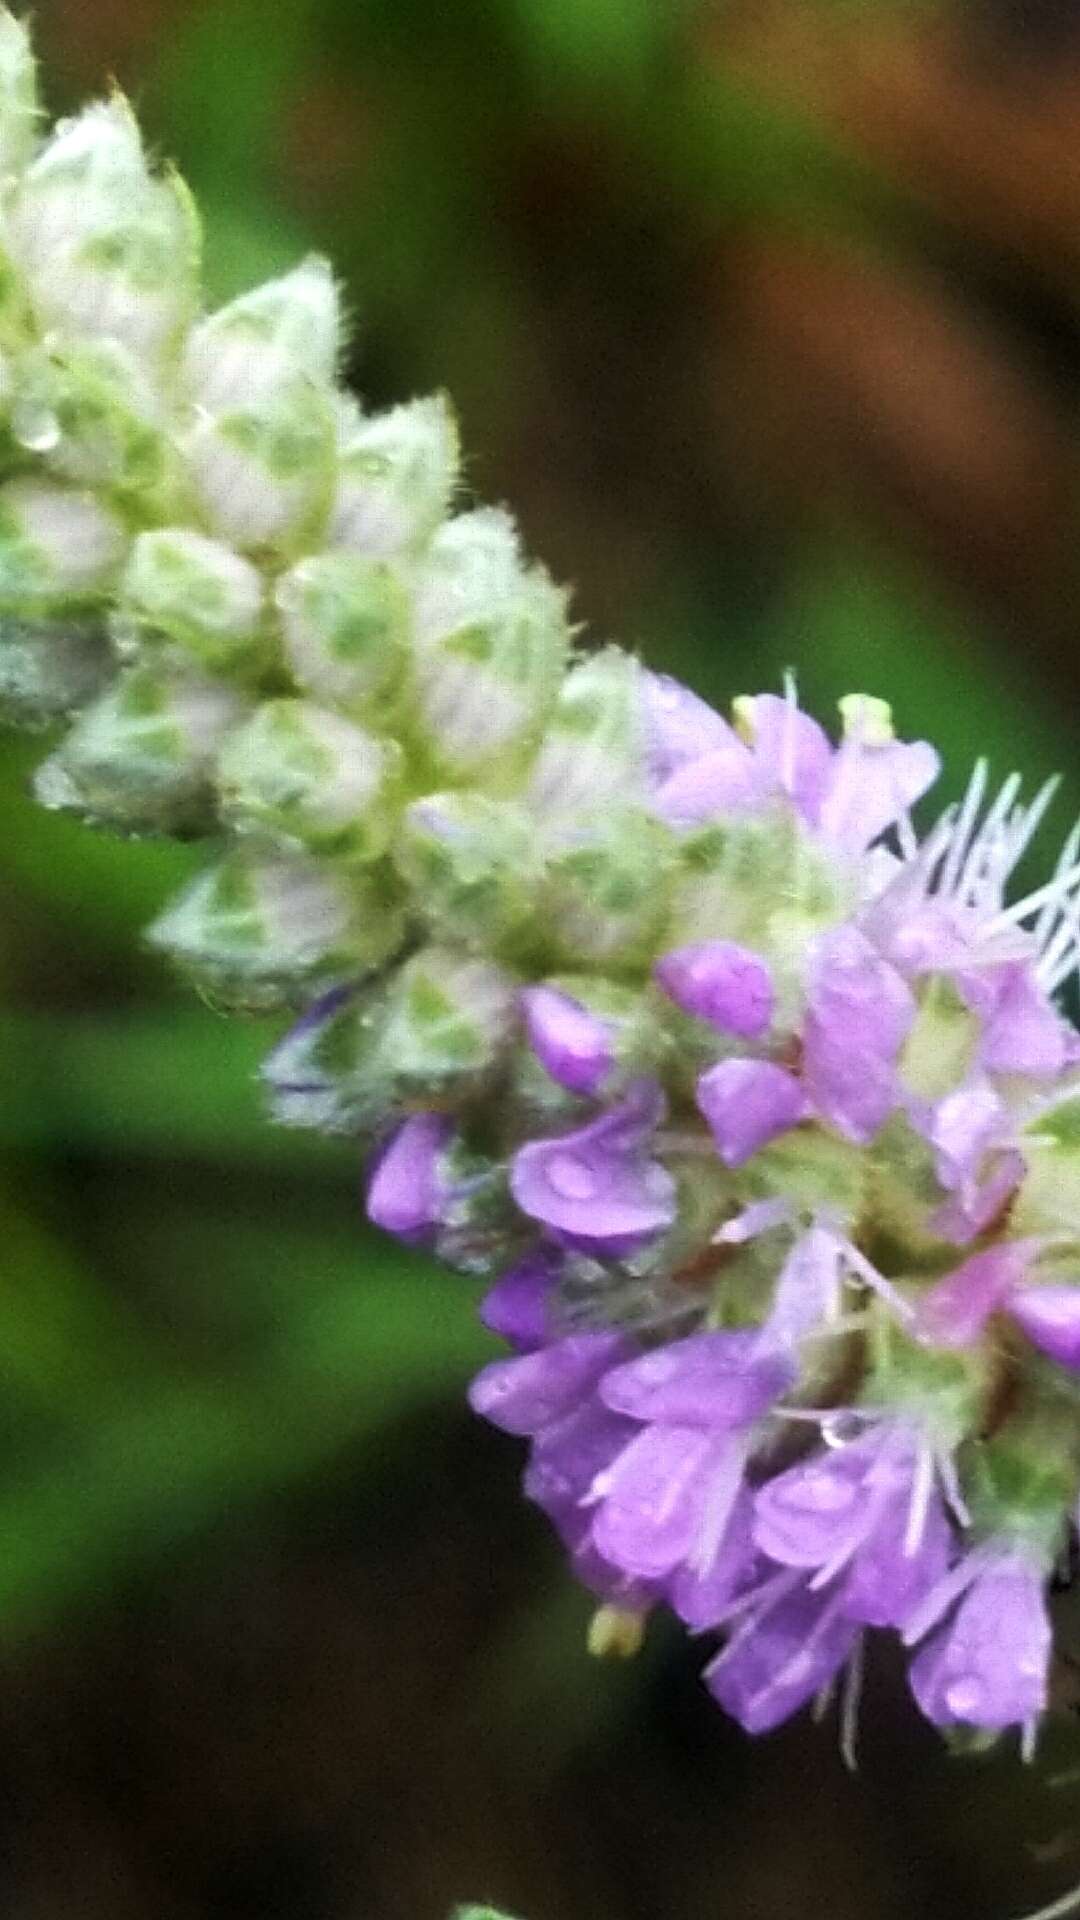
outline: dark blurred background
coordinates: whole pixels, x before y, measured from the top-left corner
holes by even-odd
[[[31,807],[24,782],[42,743],[0,742],[0,1158],[0,1904],[16,1920],[441,1920],[455,1897],[492,1898],[530,1920],[873,1920],[1022,1914],[1080,1878],[1080,1745],[1064,1712],[1038,1766],[947,1759],[918,1720],[888,1657],[871,1673],[858,1777],[843,1773],[831,1729],[802,1724],[755,1746],[723,1722],[697,1687],[698,1651],[659,1629],[636,1666],[597,1667],[582,1650],[590,1603],[570,1587],[543,1522],[519,1501],[517,1448],[468,1420],[462,1388],[494,1345],[474,1326],[474,1291],[363,1229],[350,1151],[272,1131],[261,1117],[252,1073],[272,1034],[194,1006],[139,947],[139,930],[194,863],[186,850],[110,843]],[[578,617],[723,700],[797,667],[805,700],[824,714],[851,687],[890,697],[904,730],[940,741],[954,792],[978,752],[1034,781],[1061,769],[1060,835],[1080,802],[1073,738],[1080,662],[1080,17],[1075,0],[966,0],[954,7],[823,0],[37,0],[37,29],[54,109],[67,110],[114,75],[201,197],[215,299],[317,248],[332,254],[354,302],[356,384],[373,405],[445,385],[459,403],[472,487],[519,512],[529,546],[575,588]]]

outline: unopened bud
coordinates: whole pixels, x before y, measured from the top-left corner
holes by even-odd
[[[186,388],[195,405],[217,415],[257,408],[293,383],[297,375],[323,389],[332,385],[341,348],[341,317],[339,300],[329,263],[313,254],[288,273],[239,296],[192,328],[186,348],[183,369]]]
[[[57,750],[37,772],[34,791],[45,806],[66,809],[124,831],[181,834],[207,830],[214,818],[214,795],[211,778],[215,754],[223,738],[243,715],[244,703],[230,688],[191,672],[146,665],[125,671],[93,705],[83,711]]]
[[[136,640],[162,637],[173,641],[214,670],[242,669],[257,661],[261,651],[260,628],[263,594],[262,576],[253,564],[222,543],[182,528],[165,528],[145,532],[136,538],[118,595],[119,626]]]
[[[504,1059],[516,1031],[516,981],[499,967],[448,948],[433,946],[421,949],[399,971],[390,986],[379,1041],[380,1055],[393,1074],[398,1097],[403,1101],[425,1099],[438,1105],[462,1090],[470,1090]]]
[[[40,324],[77,337],[117,339],[141,357],[158,357],[172,349],[195,309],[200,238],[197,217],[187,190],[176,177],[154,178],[147,167],[135,118],[118,95],[61,124],[28,168],[19,188],[9,221],[13,250],[27,277],[33,306]]]
[[[17,611],[90,604],[102,597],[116,578],[127,544],[127,533],[120,519],[94,495],[23,477],[0,487],[0,606]]]
[[[550,847],[539,909],[542,926],[566,962],[635,969],[652,956],[664,925],[670,899],[674,854],[670,836],[649,816],[634,809],[618,809],[568,826]]]
[[[395,742],[376,737],[337,715],[303,700],[284,699],[261,702],[249,721],[230,738],[220,756],[218,782],[225,819],[242,831],[259,830],[286,843],[347,862],[367,863],[384,853],[400,808],[401,751]]]
[[[413,890],[418,904],[438,935],[498,952],[513,953],[518,942],[536,936],[531,926],[542,865],[536,850],[535,827],[522,807],[472,792],[433,793],[413,802],[406,811],[394,851],[395,862]]]
[[[59,622],[30,622],[8,616],[0,616],[0,715],[6,722],[28,727],[44,726],[78,708],[100,691],[114,667],[102,622],[91,617],[82,619],[75,617]]]
[[[568,1121],[587,1100],[619,1098],[631,1082],[657,1072],[667,1041],[661,1012],[652,989],[633,988],[595,975],[570,973],[550,977],[521,994],[524,1033],[515,1050],[511,1079],[511,1101],[527,1131],[542,1126],[549,1118],[565,1116]]]
[[[148,939],[171,956],[205,994],[218,1004],[257,1012],[287,1004],[313,983],[356,977],[384,963],[400,945],[403,931],[401,916],[377,871],[346,877],[305,859],[263,856],[239,850],[199,877],[149,929]]]
[[[208,523],[217,535],[241,549],[289,552],[319,539],[330,506],[334,477],[334,422],[329,399],[303,374],[289,373],[282,383],[250,402],[216,414],[200,406],[179,442]]]
[[[645,760],[645,710],[640,667],[634,658],[613,645],[573,665],[562,682],[554,708],[548,718],[529,785],[529,802],[540,817],[556,818],[640,798]]]
[[[134,353],[115,340],[57,343],[22,355],[16,367],[17,390],[11,409],[11,435],[22,449],[43,458],[51,472],[76,485],[137,496],[141,513],[164,481],[170,455],[162,427],[160,402]]]
[[[360,419],[345,438],[339,452],[337,491],[331,516],[330,537],[334,545],[367,555],[382,557],[397,554],[431,536],[449,507],[459,468],[459,440],[456,421],[448,400],[441,394],[396,407],[372,419]]]
[[[410,615],[408,597],[399,579],[386,564],[351,553],[323,553],[304,559],[280,580],[276,597],[281,616],[286,656],[297,682],[315,697],[358,716],[378,721],[389,713],[407,658]]]

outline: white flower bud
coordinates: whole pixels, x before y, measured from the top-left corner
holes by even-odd
[[[144,665],[122,673],[104,695],[81,713],[59,748],[38,771],[35,783],[36,796],[48,807],[67,809],[125,831],[183,833],[207,830],[214,818],[214,796],[211,777],[215,754],[225,736],[243,716],[245,702],[229,688],[190,671]]]
[[[336,546],[378,557],[396,554],[429,538],[446,514],[458,475],[460,452],[457,424],[448,399],[439,394],[394,408],[372,419],[360,419],[344,437],[339,452],[337,489],[330,522],[330,540]]]
[[[93,495],[22,477],[0,487],[0,605],[16,610],[91,602],[103,595],[117,576],[129,538],[121,520]]]
[[[376,721],[389,716],[407,658],[410,618],[409,599],[398,576],[384,563],[348,552],[319,554],[303,560],[280,580],[275,598],[281,615],[286,657],[297,682],[310,693],[332,705]]]
[[[300,699],[262,701],[249,721],[224,746],[218,766],[218,784],[225,820],[242,831],[260,831],[289,845],[353,863],[368,863],[385,853],[400,809],[401,751],[395,741],[378,738],[337,715]]]
[[[643,797],[644,742],[639,662],[619,648],[611,645],[577,663],[565,677],[547,724],[530,780],[528,802],[540,817],[553,819]]]
[[[36,143],[36,128],[40,113],[37,96],[36,67],[26,23],[16,19],[6,8],[0,9],[0,183],[6,182],[28,163]]]
[[[288,274],[265,283],[231,301],[193,327],[184,352],[183,373],[186,390],[195,404],[216,415],[257,407],[284,387],[289,388],[298,374],[322,388],[331,387],[342,346],[342,324],[339,299],[329,264],[313,254]]]
[[[96,340],[35,348],[20,356],[14,367],[15,398],[11,410],[11,435],[24,450],[41,456],[51,472],[76,485],[136,496],[142,512],[165,482],[170,452],[162,429],[160,401],[137,358],[117,340]]]
[[[303,374],[295,374],[252,403],[218,415],[200,407],[178,441],[207,522],[215,534],[244,550],[276,549],[285,553],[318,542],[329,510],[334,480],[334,427],[331,403]]]
[[[435,769],[451,779],[471,777],[497,783],[513,775],[523,755],[533,747],[562,677],[569,641],[564,593],[553,584],[542,568],[520,569],[512,525],[503,515],[481,512],[449,522],[433,542],[417,590],[413,678],[416,695],[415,727],[424,752]]]
[[[377,869],[346,876],[306,859],[262,856],[241,849],[198,878],[149,929],[148,939],[171,956],[216,1003],[257,1011],[287,1004],[314,982],[351,978],[382,965],[399,948],[403,933],[402,918]]]
[[[0,715],[6,722],[29,727],[44,726],[83,705],[102,688],[114,667],[104,629],[99,620],[71,618],[59,623],[29,622],[5,616],[0,617]]]
[[[420,950],[398,971],[390,985],[378,1038],[378,1056],[392,1076],[400,1102],[422,1099],[431,1103],[488,1074],[505,1058],[517,1031],[517,981],[500,967],[450,948],[433,945]]]
[[[674,847],[670,833],[641,810],[617,808],[566,825],[557,842],[550,844],[538,911],[540,923],[566,963],[607,966],[612,971],[638,968],[653,956],[668,912],[674,864]]]
[[[182,646],[214,669],[244,668],[259,657],[263,596],[263,579],[254,565],[221,543],[180,527],[147,531],[136,538],[118,593],[118,617],[122,629],[145,637],[164,636]]]
[[[9,227],[12,249],[26,276],[32,305],[41,325],[71,336],[118,339],[140,358],[159,359],[176,345],[195,308],[200,240],[198,222],[189,193],[177,176],[155,179],[148,170],[136,121],[125,101],[118,97],[89,106],[78,117],[61,123],[25,173],[12,206]]]
[[[510,956],[521,942],[536,941],[535,904],[542,863],[537,853],[535,827],[524,810],[511,802],[493,800],[481,794],[448,792],[427,795],[408,806],[394,848],[394,861],[413,891],[418,906],[439,935]]]

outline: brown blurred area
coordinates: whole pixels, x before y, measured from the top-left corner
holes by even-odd
[[[639,1669],[599,1674],[579,1649],[589,1606],[571,1599],[541,1521],[518,1502],[514,1446],[438,1404],[270,1515],[247,1512],[0,1663],[0,1880],[8,1920],[441,1920],[454,1899],[494,1897],[528,1920],[893,1920],[964,1914],[1006,1920],[1080,1877],[1077,1789],[1020,1773],[1012,1758],[958,1767],[917,1722],[888,1659],[870,1680],[862,1774],[844,1775],[830,1730],[802,1724],[755,1748],[717,1718],[693,1677],[701,1653],[657,1633]],[[528,328],[502,335],[511,368],[477,346],[475,299],[449,259],[436,262],[423,339],[402,340],[393,307],[373,294],[366,354],[376,384],[447,382],[460,402],[479,488],[514,502],[552,570],[573,578],[591,619],[624,632],[676,571],[672,530],[731,582],[752,556],[769,586],[806,537],[858,524],[946,585],[1070,717],[1080,688],[1077,600],[1080,457],[1080,17],[1074,0],[970,0],[952,11],[811,5],[810,0],[720,0],[680,14],[681,59],[762,114],[792,112],[841,159],[842,193],[762,210],[763,184],[675,209],[663,170],[650,180],[625,126],[589,118],[589,101],[534,106],[484,187]],[[275,191],[322,235],[332,203],[373,195],[391,122],[374,74],[337,58],[319,45],[270,163]],[[114,72],[137,96],[162,44],[207,10],[186,0],[39,0],[41,48],[68,103]],[[546,1620],[572,1619],[555,1680],[540,1646]]]

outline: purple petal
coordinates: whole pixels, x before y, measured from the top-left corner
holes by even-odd
[[[765,1032],[772,1021],[775,997],[769,968],[754,952],[735,943],[717,940],[683,946],[666,953],[655,965],[654,976],[672,1000],[686,1012],[704,1020],[721,1031],[755,1039]]]
[[[843,926],[821,940],[813,969],[804,1032],[803,1074],[807,1092],[822,1117],[851,1139],[863,1145],[875,1135],[895,1105],[898,1093],[895,1069],[897,1055],[915,1017],[915,999],[898,973],[853,926]]]
[[[1054,1078],[1065,1066],[1069,1035],[1064,1022],[1036,978],[1029,962],[1016,962],[1002,969],[995,1007],[985,1027],[980,1053],[983,1065],[990,1071],[1026,1075],[1036,1078]]]
[[[646,736],[647,763],[650,787],[656,788],[678,769],[713,752],[739,744],[735,732],[711,706],[672,676],[643,670],[641,677]]]
[[[670,1173],[646,1152],[646,1145],[664,1108],[658,1091],[641,1082],[622,1103],[589,1125],[568,1135],[527,1144],[517,1152],[511,1165],[510,1184],[515,1200],[523,1212],[554,1230],[570,1244],[616,1252],[629,1249],[671,1225],[676,1213],[676,1186]]]
[[[1019,1152],[1009,1151],[1001,1154],[982,1185],[968,1183],[931,1217],[930,1226],[934,1233],[959,1245],[968,1244],[992,1224],[1007,1204],[1026,1172],[1026,1164]]]
[[[735,1596],[748,1586],[758,1564],[751,1529],[753,1503],[749,1490],[742,1483],[714,1549],[703,1565],[687,1561],[678,1566],[671,1577],[667,1596],[673,1609],[692,1632],[706,1631],[719,1619]]]
[[[704,1680],[717,1702],[751,1734],[768,1731],[795,1713],[835,1676],[851,1653],[861,1629],[844,1615],[832,1592],[816,1593],[801,1585],[762,1616],[752,1616],[736,1633],[727,1647],[704,1671]]]
[[[791,1348],[831,1317],[838,1303],[841,1286],[841,1252],[835,1236],[820,1228],[813,1228],[800,1236],[791,1250],[777,1280],[771,1311],[762,1329],[762,1342],[782,1350]]]
[[[1036,1249],[1035,1243],[1026,1240],[998,1245],[974,1255],[930,1288],[917,1306],[915,1332],[925,1343],[951,1348],[970,1347],[979,1337],[988,1318],[1000,1308],[1023,1279]]]
[[[726,1480],[724,1470],[734,1449],[740,1474],[744,1450],[740,1438],[681,1426],[657,1425],[643,1428],[594,1484],[593,1494],[600,1503],[593,1524],[593,1540],[603,1557],[634,1576],[658,1579],[692,1556],[700,1539],[711,1478],[718,1473]]]
[[[557,1420],[544,1427],[534,1443],[524,1477],[525,1494],[548,1514],[569,1544],[577,1545],[591,1529],[595,1509],[583,1504],[597,1476],[606,1470],[636,1435],[634,1424],[610,1411],[590,1392]]]
[[[949,1566],[955,1540],[940,1496],[935,1489],[931,1495],[917,1542],[909,1543],[906,1536],[910,1509],[910,1491],[907,1487],[897,1490],[882,1507],[870,1535],[855,1556],[844,1582],[843,1608],[848,1617],[873,1626],[902,1628],[913,1612],[940,1582]]]
[[[1003,1103],[987,1081],[979,1081],[956,1090],[938,1101],[931,1113],[927,1136],[936,1153],[938,1178],[949,1191],[976,1179],[986,1152],[999,1139],[1007,1117]]]
[[[523,1357],[497,1361],[482,1370],[470,1386],[468,1397],[472,1409],[508,1433],[532,1435],[573,1410],[583,1397],[588,1396],[605,1370],[624,1355],[622,1337],[612,1333],[589,1333],[571,1336]]]
[[[718,1430],[742,1428],[763,1414],[790,1386],[794,1370],[788,1361],[762,1349],[757,1331],[704,1331],[655,1350],[611,1370],[602,1383],[602,1399],[611,1409],[638,1420]]]
[[[808,1108],[801,1085],[789,1072],[772,1062],[738,1058],[724,1060],[705,1072],[697,1082],[696,1101],[712,1132],[721,1157],[729,1167],[739,1166],[767,1143],[805,1118]]]
[[[1035,1346],[1060,1364],[1072,1368],[1080,1368],[1080,1288],[1062,1284],[1020,1287],[1009,1300],[1009,1312]]]
[[[868,1484],[871,1469],[879,1462],[881,1447],[877,1436],[871,1436],[831,1453],[823,1452],[765,1482],[755,1496],[754,1536],[760,1549],[779,1564],[807,1568],[822,1568],[846,1551],[852,1551],[865,1536],[874,1516],[868,1505],[873,1490]],[[899,1486],[910,1485],[910,1469],[905,1479],[902,1464],[896,1469]]]
[[[835,754],[820,812],[819,825],[826,836],[852,853],[862,852],[913,805],[939,775],[940,757],[929,744],[892,742],[869,744],[853,738],[844,741]]]
[[[660,785],[653,798],[653,809],[659,817],[673,827],[688,826],[705,822],[725,813],[751,807],[760,797],[760,779],[751,754],[736,738],[730,745],[707,754],[678,768]]]
[[[816,822],[828,785],[835,752],[823,729],[791,700],[768,694],[754,697],[743,704],[743,711],[749,710],[753,757],[771,787],[789,793],[803,817]]]
[[[545,1344],[550,1332],[548,1324],[550,1295],[557,1276],[557,1265],[548,1251],[540,1250],[529,1254],[502,1275],[484,1297],[479,1311],[482,1323],[521,1352],[527,1352]]]
[[[546,1071],[557,1083],[575,1093],[592,1095],[598,1092],[614,1063],[614,1052],[610,1027],[569,995],[549,986],[539,985],[522,991],[521,1002],[529,1044]]]
[[[1051,1636],[1041,1572],[1020,1554],[1005,1554],[977,1574],[950,1620],[930,1635],[912,1661],[909,1676],[912,1691],[923,1714],[937,1725],[967,1724],[994,1730],[1031,1721],[1045,1709]]]
[[[431,1112],[413,1115],[396,1130],[377,1163],[367,1192],[367,1211],[372,1223],[406,1240],[421,1238],[438,1223],[449,1191],[439,1175],[440,1162],[453,1132],[453,1124],[444,1114]]]

